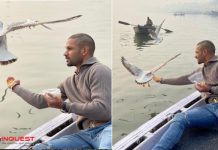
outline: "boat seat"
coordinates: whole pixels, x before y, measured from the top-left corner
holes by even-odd
[[[68,135],[79,132],[81,130],[78,129],[77,122],[73,122],[73,123],[59,132],[55,134],[55,135],[48,139],[51,140],[57,139],[63,136]]]
[[[198,128],[192,129],[187,129],[184,133],[181,140],[180,141],[173,149],[174,150],[217,150],[218,148],[218,130],[206,129]]]

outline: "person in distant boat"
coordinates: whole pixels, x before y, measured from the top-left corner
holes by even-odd
[[[148,16],[147,19],[145,26],[153,26],[153,22],[152,21]]]
[[[218,127],[218,88],[218,58],[215,54],[215,46],[210,40],[205,40],[198,43],[195,50],[195,57],[197,60],[198,64],[203,64],[203,67],[196,70],[193,73],[176,78],[167,79],[155,76],[153,79],[155,81],[162,84],[177,85],[181,85],[194,84],[189,79],[189,77],[195,74],[200,71],[202,74],[204,82],[199,83],[195,83],[195,88],[200,92],[205,92],[209,94],[207,99],[209,104],[189,110],[184,113],[177,113],[172,120],[170,125],[159,141],[152,150],[169,150],[173,148],[179,141],[185,129],[188,128],[194,127],[211,128]]]
[[[77,68],[74,75],[69,77],[57,87],[61,90],[61,96],[56,96],[48,93],[44,95],[40,94],[35,94],[24,88],[20,86],[20,81],[16,80],[11,83],[11,78],[8,79],[9,87],[18,95],[22,98],[28,103],[35,107],[40,109],[50,107],[56,108],[61,110],[67,113],[74,113],[79,116],[78,121],[78,127],[80,130],[80,132],[63,136],[58,139],[53,140],[43,143],[37,144],[32,148],[37,149],[112,149],[112,144],[111,140],[112,136],[111,121],[111,70],[106,66],[97,61],[97,60],[94,56],[95,47],[95,43],[91,36],[83,33],[79,33],[71,36],[67,39],[66,46],[66,50],[64,54],[68,67],[74,66]],[[64,101],[68,98],[69,102]]]

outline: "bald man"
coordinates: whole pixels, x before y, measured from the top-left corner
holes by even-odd
[[[176,114],[174,118],[173,118],[169,127],[163,135],[160,140],[155,146],[152,150],[169,150],[173,148],[179,141],[183,133],[186,128],[194,127],[211,128],[218,126],[218,105],[217,101],[209,101],[210,103],[203,106],[199,107],[189,110],[184,113],[180,113]],[[193,84],[193,81],[189,81],[189,77],[197,73],[201,72],[203,77],[204,83],[195,83],[195,88],[200,92],[206,92],[210,95],[213,95],[213,99],[218,99],[218,58],[215,54],[215,47],[212,42],[208,40],[200,41],[196,46],[195,53],[195,57],[197,60],[198,64],[203,64],[203,67],[198,69],[191,73],[177,78],[173,78],[167,79],[155,76],[153,79],[155,81],[162,84],[177,85],[182,85]]]

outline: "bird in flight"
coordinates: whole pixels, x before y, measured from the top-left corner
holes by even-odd
[[[136,77],[135,82],[138,84],[145,86],[147,83],[150,88],[149,81],[151,81],[153,77],[155,72],[162,68],[164,66],[170,61],[174,59],[180,55],[181,54],[178,54],[176,55],[165,62],[160,64],[157,66],[149,70],[145,71],[142,69],[130,63],[123,57],[121,57],[121,61],[123,65],[132,75]]]
[[[73,20],[78,18],[82,16],[83,15],[78,15],[68,18],[59,20],[49,21],[42,21],[28,20],[21,22],[16,22],[11,24],[6,27],[3,27],[3,22],[0,21],[0,64],[2,65],[6,65],[15,62],[17,59],[17,57],[10,52],[8,51],[7,40],[7,34],[14,31],[22,29],[29,28],[31,29],[31,27],[41,26],[47,29],[51,30],[51,28],[47,26],[47,24],[51,24],[65,22]]]
[[[155,31],[153,30],[149,30],[150,35],[153,40],[155,40],[155,43],[160,43],[163,39],[163,38],[159,36],[160,30],[161,29],[163,24],[165,20],[166,19],[164,19],[159,26],[156,27]]]
[[[21,116],[21,114],[17,112],[16,111],[17,117],[18,118],[22,117]]]

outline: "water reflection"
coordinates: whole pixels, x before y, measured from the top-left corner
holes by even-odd
[[[143,34],[135,34],[134,38],[134,42],[137,49],[137,50],[141,50],[145,47],[151,47],[149,46],[154,44],[151,43],[152,38],[149,36],[147,36]]]
[[[135,49],[141,51],[144,49],[142,48],[153,46],[151,45],[156,45],[161,43],[163,39],[163,36],[167,36],[166,35],[171,33],[174,32],[168,29],[164,29],[163,28],[164,32],[160,33],[160,39],[162,40],[155,40],[153,39],[148,35],[140,33],[134,33],[134,34],[130,31],[132,30],[122,31],[120,34],[120,38],[119,42],[121,46],[122,47],[131,46],[133,42],[133,46],[137,48]]]
[[[131,36],[132,36],[130,32],[131,31],[126,31],[122,33],[121,32],[120,39],[120,45],[123,46],[130,46],[128,45],[132,42],[130,42],[131,40]]]
[[[3,102],[5,99],[5,97],[7,93],[8,88],[6,88],[2,97],[2,98],[0,102]]]

